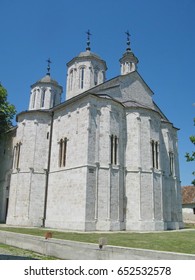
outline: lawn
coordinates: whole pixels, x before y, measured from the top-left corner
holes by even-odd
[[[107,244],[110,245],[127,247],[147,249],[165,251],[177,252],[182,253],[195,254],[195,228],[188,230],[157,232],[142,233],[134,232],[119,232],[95,233],[67,232],[52,230],[52,234],[53,238],[68,240],[83,242],[92,243],[99,243],[99,238],[103,237],[107,239]],[[0,230],[40,236],[44,236],[47,229],[35,228],[17,228],[0,226]]]
[[[20,248],[18,248],[4,244],[1,244],[0,242],[0,260],[6,259],[7,254],[9,256],[10,254],[12,258],[9,259],[17,259],[18,255],[21,259],[28,259],[45,260],[56,260],[57,258],[50,256],[46,256],[29,250],[25,250]],[[3,255],[5,255],[5,258],[3,258]]]

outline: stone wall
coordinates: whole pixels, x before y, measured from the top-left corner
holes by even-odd
[[[36,115],[31,111],[20,114],[18,117],[18,127],[15,142],[20,144],[20,149],[18,166],[13,166],[10,187],[10,195],[7,224],[22,225],[41,226],[43,218],[44,212],[45,189],[48,158],[50,127],[51,118],[49,113],[45,112],[36,111]]]
[[[13,164],[13,148],[15,144],[16,127],[15,127],[11,129],[11,130],[0,137],[0,222],[5,222],[8,208],[9,199],[10,183]]]
[[[195,202],[193,205],[193,203],[191,204],[183,204],[182,212],[183,214],[183,218],[184,222],[189,223],[195,223]]]
[[[195,260],[195,255],[191,254],[185,254],[170,252],[166,252],[150,250],[131,248],[122,247],[114,246],[106,246],[100,251],[98,244],[76,242],[65,240],[61,240],[53,238],[51,239],[46,239],[43,237],[21,234],[10,232],[0,231],[0,243],[9,245],[37,252],[41,254],[52,256],[62,259],[69,260]]]

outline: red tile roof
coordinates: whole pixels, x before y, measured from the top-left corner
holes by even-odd
[[[182,204],[191,204],[195,203],[195,186],[185,186],[181,188],[182,192]]]

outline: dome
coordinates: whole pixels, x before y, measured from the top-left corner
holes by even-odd
[[[107,66],[105,61],[98,55],[90,51],[92,50],[88,49],[85,49],[87,50],[81,52],[75,57],[67,63],[67,81],[66,86],[67,84],[66,93],[66,99],[72,98],[76,95],[80,94],[85,91],[89,90],[89,89],[102,83],[105,82],[105,73],[107,69]]]
[[[87,50],[83,52],[82,52],[77,56],[80,57],[93,57],[101,60],[103,59],[99,58],[101,57],[96,54],[88,50]]]
[[[67,67],[69,67],[77,61],[81,61],[85,60],[87,61],[88,59],[93,60],[99,61],[99,62],[103,63],[106,70],[107,70],[106,62],[98,55],[97,54],[90,51],[91,50],[87,50],[83,52],[80,52],[78,56],[75,57],[67,63]]]
[[[49,83],[55,85],[53,86],[61,87],[56,80],[52,79],[50,75],[46,74],[48,75],[46,75],[31,86],[31,88],[32,88],[38,84],[42,83],[49,84]]]
[[[46,83],[53,83],[57,85],[58,84],[56,80],[55,82],[54,78],[53,80],[50,75],[47,75],[45,76],[37,82]]]
[[[123,55],[123,57],[118,61],[122,62],[128,60],[133,62],[137,64],[139,61],[137,57],[136,57],[132,51],[126,51]]]

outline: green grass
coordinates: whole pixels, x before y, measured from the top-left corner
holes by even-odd
[[[127,247],[138,248],[155,250],[176,252],[182,253],[195,254],[195,230],[189,230],[171,231],[147,233],[124,232],[120,232],[98,233],[91,233],[65,232],[52,230],[53,238],[68,240],[83,242],[92,243],[98,243],[100,237],[105,237],[107,240],[107,244],[110,245]],[[4,227],[0,227],[0,230],[34,235],[43,237],[47,230],[39,228],[22,228]]]
[[[47,256],[33,252],[33,251],[21,249],[22,248],[17,248],[13,246],[5,245],[7,244],[1,244],[0,242],[0,250],[2,249],[5,255],[9,254],[13,256],[18,256],[22,257],[35,259],[40,260],[54,260],[58,259],[51,256]]]

